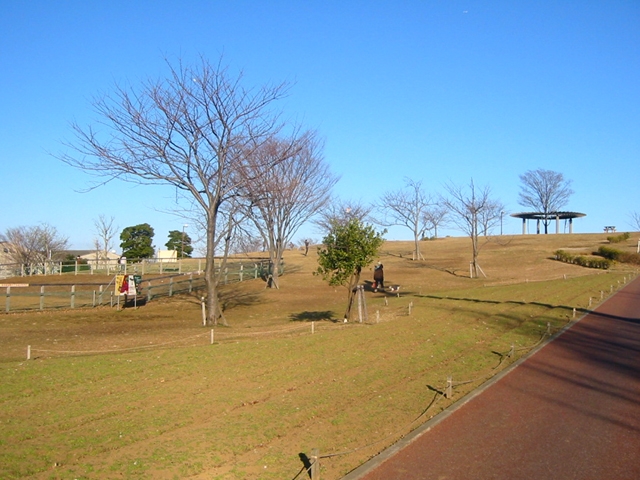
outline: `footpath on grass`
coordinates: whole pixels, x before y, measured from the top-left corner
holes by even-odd
[[[488,384],[469,395],[415,432],[346,476],[342,480],[482,479],[499,478],[520,479],[543,478],[572,479],[640,479],[640,276],[552,341]]]

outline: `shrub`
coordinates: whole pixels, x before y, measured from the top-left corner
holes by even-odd
[[[555,256],[557,260],[589,268],[609,269],[612,263],[611,259],[605,258],[596,258],[583,255],[574,256],[569,253],[562,250],[555,251]]]
[[[596,255],[612,260],[618,261],[623,252],[619,250],[610,247],[604,246],[600,246],[598,250],[595,254]]]
[[[607,240],[611,243],[619,243],[627,240],[630,238],[630,234],[628,232],[624,232],[626,233],[620,235],[607,237]]]

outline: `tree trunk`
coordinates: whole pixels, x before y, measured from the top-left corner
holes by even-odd
[[[218,279],[215,274],[215,238],[216,230],[215,217],[210,214],[207,223],[206,259],[205,272],[205,282],[207,295],[206,298],[206,326],[213,326],[218,324],[218,319],[221,319],[224,326],[228,326],[222,313],[222,309],[218,297]]]
[[[351,321],[351,315],[353,303],[356,293],[356,288],[359,283],[360,275],[360,269],[354,275],[349,283],[348,290],[348,297],[347,308],[345,312],[344,319],[346,321]]]

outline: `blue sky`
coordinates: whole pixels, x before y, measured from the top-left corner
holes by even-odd
[[[444,183],[488,185],[509,213],[529,210],[517,204],[521,173],[539,168],[562,172],[576,190],[565,210],[587,213],[574,223],[574,232],[602,232],[603,225],[615,225],[622,231],[631,229],[630,214],[640,209],[640,1],[533,1],[382,1],[20,1],[0,0],[0,190],[3,201],[0,229],[45,222],[56,227],[76,249],[91,248],[95,234],[93,222],[99,215],[114,216],[119,228],[147,222],[156,229],[155,245],[163,249],[169,230],[180,230],[185,222],[162,211],[172,208],[175,191],[116,182],[84,194],[92,178],[60,162],[52,154],[64,151],[63,141],[74,138],[68,123],[90,124],[94,119],[90,104],[92,96],[111,91],[115,82],[135,84],[167,73],[164,58],[193,62],[200,54],[216,62],[222,54],[227,64],[244,71],[248,85],[292,81],[291,95],[281,104],[286,116],[320,132],[326,143],[325,158],[341,179],[334,192],[341,198],[373,203],[384,191],[402,189],[405,177],[421,180],[428,193],[444,193]],[[520,234],[521,220],[505,217],[504,234]],[[411,239],[409,230],[391,229],[387,239]],[[309,226],[297,236],[322,237]],[[441,234],[462,235],[452,227]]]

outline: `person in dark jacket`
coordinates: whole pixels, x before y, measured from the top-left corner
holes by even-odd
[[[383,265],[379,261],[374,268],[374,272],[373,276],[374,280],[373,287],[376,293],[378,288],[384,289],[384,276]]]

